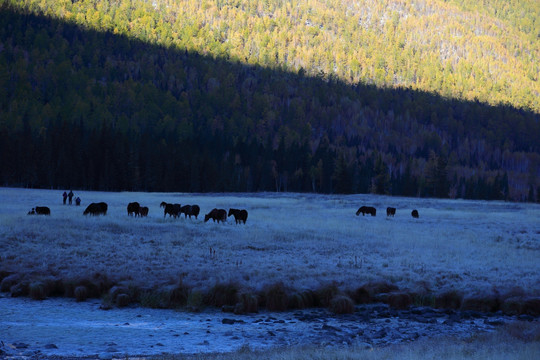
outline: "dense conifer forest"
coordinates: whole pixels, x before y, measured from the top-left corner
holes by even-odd
[[[288,191],[338,193],[372,193],[413,196],[540,201],[540,7],[536,0],[488,0],[481,2],[462,0],[410,0],[350,1],[326,0],[102,1],[2,0],[0,8],[0,185],[7,186],[117,190],[211,192],[218,191]]]

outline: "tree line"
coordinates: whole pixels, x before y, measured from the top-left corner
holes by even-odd
[[[212,191],[303,191],[333,193],[373,193],[399,195],[524,200],[538,200],[540,124],[538,113],[507,105],[492,106],[481,102],[452,99],[410,88],[389,89],[361,83],[352,85],[337,78],[309,75],[303,69],[293,72],[228,60],[181,49],[146,43],[135,38],[82,28],[75,24],[31,13],[3,4],[0,19],[1,46],[0,57],[0,142],[2,161],[0,180],[3,185],[113,190],[173,191],[207,192]]]

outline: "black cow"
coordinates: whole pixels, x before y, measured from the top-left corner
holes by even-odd
[[[396,208],[392,207],[387,207],[386,212],[387,216],[391,216],[394,217],[396,212]]]
[[[224,209],[220,209],[214,208],[209,213],[205,215],[205,220],[203,221],[207,222],[211,218],[215,223],[217,220],[218,224],[220,221],[225,222],[227,218],[227,211]]]
[[[159,206],[164,208],[164,216],[165,218],[168,213],[171,218],[172,215],[175,219],[176,218],[180,215],[180,208],[181,208],[180,204],[171,204],[164,202],[162,202]]]
[[[140,213],[140,204],[137,202],[132,202],[127,205],[127,210],[128,216],[132,216],[134,215],[135,217],[139,215]]]
[[[228,215],[229,218],[232,214],[234,216],[236,224],[242,223],[243,222],[245,224],[247,220],[248,214],[247,210],[241,209],[243,210],[237,209],[230,208]]]
[[[374,207],[366,206],[361,206],[356,213],[357,217],[361,212],[364,217],[365,214],[369,214],[372,216],[376,216],[376,210]]]
[[[104,202],[101,202],[97,203],[91,203],[85,210],[83,214],[86,215],[90,214],[91,215],[95,216],[100,215],[106,215],[107,209],[108,209],[108,205]]]
[[[141,206],[139,209],[139,216],[142,217],[146,217],[148,215],[149,209],[149,208],[145,206]]]
[[[412,210],[411,214],[413,218],[419,218],[419,214],[417,210],[415,209],[413,210]]]

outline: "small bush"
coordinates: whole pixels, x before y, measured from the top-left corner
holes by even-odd
[[[110,288],[108,293],[111,298],[112,303],[116,303],[117,301],[118,296],[122,294],[126,294],[126,296],[129,292],[128,287],[116,285]]]
[[[289,301],[287,293],[282,283],[278,283],[271,286],[266,290],[265,295],[265,302],[266,308],[270,311],[282,311],[287,310],[288,305]]]
[[[406,293],[399,292],[389,293],[386,299],[386,303],[391,307],[395,309],[403,310],[409,308],[412,303],[412,299],[410,295]]]
[[[45,284],[42,282],[34,282],[29,285],[29,294],[32,299],[37,300],[42,300],[46,299],[47,295],[45,287]]]
[[[117,295],[116,300],[115,302],[118,307],[125,307],[129,305],[131,301],[131,300],[129,295],[125,293],[122,293]]]
[[[168,304],[169,294],[161,292],[154,290],[148,290],[142,292],[140,296],[140,302],[141,306],[149,308],[160,309],[167,308]]]
[[[522,313],[533,316],[540,316],[540,298],[530,298],[532,299],[527,299],[523,304]]]
[[[510,297],[512,298],[505,299],[501,304],[501,311],[506,315],[512,315],[510,316],[518,315],[522,313],[523,303],[523,298],[521,297]]]
[[[462,302],[462,298],[463,298],[461,294],[455,290],[451,290],[435,296],[435,308],[442,309],[460,309]]]
[[[492,294],[487,294],[480,293],[476,294],[470,294],[465,297],[464,298],[461,305],[461,310],[469,310],[481,312],[495,312],[500,308],[500,304],[498,298]]]
[[[28,295],[29,293],[29,284],[27,281],[23,281],[14,285],[10,288],[10,292],[12,297],[23,297]]]
[[[11,275],[12,275],[12,273],[7,271],[0,271],[0,284],[3,280],[3,279]],[[0,256],[0,260],[1,262],[1,258]]]
[[[317,298],[316,299],[317,305],[319,305],[323,307],[328,307],[330,304],[331,300],[339,294],[340,292],[336,284],[331,284],[326,286],[319,289],[316,293]]]
[[[193,311],[194,311],[198,312],[204,305],[204,296],[202,292],[197,290],[192,290],[189,294],[186,300],[186,303],[189,308]]]
[[[368,304],[372,302],[373,300],[368,289],[364,286],[362,286],[355,290],[352,294],[352,296],[354,300],[357,304]]]
[[[74,296],[77,302],[80,302],[85,301],[88,297],[88,291],[86,287],[84,286],[77,286],[74,291]]]
[[[258,297],[252,294],[245,294],[245,293],[241,295],[241,301],[235,305],[233,312],[238,315],[242,314],[253,313],[257,313],[259,304],[258,306],[259,300],[258,302]]]
[[[350,297],[343,295],[337,295],[330,301],[329,308],[330,311],[336,314],[350,314],[354,313],[354,303]]]
[[[230,283],[228,284],[216,284],[207,294],[205,298],[205,303],[210,306],[221,307],[224,305],[228,305],[233,306],[238,302],[238,287],[234,284]]]
[[[302,309],[314,307],[316,303],[317,296],[312,290],[306,290],[301,292],[296,292],[290,295],[289,298],[288,309]]]
[[[369,292],[371,298],[373,298],[377,296],[377,295],[384,294],[392,292],[399,290],[397,286],[383,281],[378,281],[380,282],[372,282],[365,285],[364,284],[364,288]]]
[[[10,291],[11,287],[18,283],[21,279],[21,275],[17,274],[13,274],[7,276],[3,278],[0,284],[0,291],[5,292],[6,292]]]
[[[46,277],[41,280],[44,286],[44,289],[47,297],[50,296],[59,296],[63,295],[65,291],[64,290],[63,283],[60,279],[51,276],[47,277]]]
[[[170,295],[169,300],[171,306],[176,307],[183,306],[187,304],[190,293],[190,289],[186,286],[182,284],[179,284],[171,289],[170,291]],[[201,298],[201,304],[198,306],[202,305],[202,300]]]

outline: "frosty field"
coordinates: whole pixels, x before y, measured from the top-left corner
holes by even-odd
[[[140,287],[164,287],[181,282],[192,289],[204,291],[218,284],[233,284],[242,291],[256,292],[278,283],[290,291],[315,290],[332,284],[345,292],[370,282],[383,281],[408,290],[421,289],[434,294],[454,289],[466,293],[516,293],[529,296],[540,296],[540,208],[538,204],[404,198],[367,195],[332,195],[265,193],[247,194],[115,193],[74,191],[82,200],[82,206],[62,205],[61,191],[0,188],[0,271],[34,277],[47,276],[63,279],[76,279],[101,273],[117,284]],[[232,216],[223,224],[204,222],[204,215],[214,208],[232,208],[248,209],[249,215],[246,225],[236,225]],[[184,204],[197,204],[202,208],[198,219],[165,218],[159,205],[162,201]],[[95,217],[82,216],[89,202],[108,202],[108,215]],[[126,207],[133,200],[151,208],[147,218],[128,217]],[[50,206],[52,216],[27,216],[28,211],[35,206]],[[377,207],[377,217],[354,215],[361,204]],[[386,206],[397,207],[396,217],[386,218]],[[418,209],[421,218],[412,219],[411,209]]]

